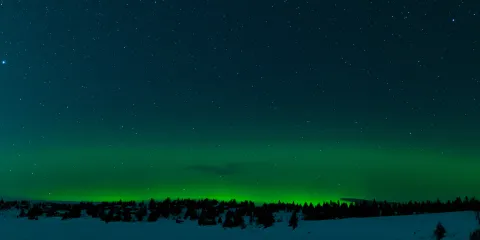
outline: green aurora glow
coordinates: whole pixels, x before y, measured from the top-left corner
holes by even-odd
[[[416,149],[404,147],[383,147],[365,144],[356,145],[344,143],[329,145],[321,142],[295,143],[278,142],[274,144],[237,142],[218,146],[210,144],[160,144],[156,146],[121,148],[117,147],[47,148],[33,150],[19,157],[11,154],[12,164],[1,172],[2,182],[15,182],[3,188],[6,196],[27,196],[34,199],[72,201],[136,200],[172,198],[213,198],[223,200],[253,200],[259,202],[275,202],[279,200],[289,202],[320,202],[339,199],[343,197],[398,201],[436,199],[449,199],[455,196],[478,196],[478,187],[473,183],[480,182],[478,171],[480,167],[476,157],[468,154],[447,153],[430,149]],[[27,165],[33,166],[29,168],[21,167]]]

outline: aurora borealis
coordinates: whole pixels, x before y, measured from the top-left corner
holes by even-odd
[[[48,1],[32,4],[22,1],[2,2],[0,8],[0,92],[0,197],[66,201],[141,200],[152,198],[207,198],[270,201],[319,202],[344,198],[359,198],[395,201],[449,199],[459,196],[480,196],[480,42],[480,4],[463,2],[323,1],[316,3],[301,1],[189,1]]]

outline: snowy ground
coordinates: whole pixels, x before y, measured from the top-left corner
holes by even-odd
[[[196,221],[187,221],[179,225],[173,220],[161,219],[157,222],[153,223],[144,222],[128,223],[119,222],[106,224],[97,219],[86,218],[62,221],[58,218],[42,218],[38,220],[17,219],[11,212],[0,212],[0,240],[36,240],[40,239],[51,240],[67,239],[71,240],[102,239],[128,240],[133,239],[139,240],[166,239],[178,240],[185,239],[226,239],[230,240],[239,239],[287,239],[348,240],[356,239],[375,240],[401,240],[434,239],[433,234],[436,224],[440,221],[445,227],[447,231],[447,239],[468,240],[470,232],[479,227],[473,212],[462,212],[405,216],[319,221],[300,221],[297,229],[293,231],[287,224],[289,215],[279,216],[284,221],[275,224],[272,228],[262,229],[250,226],[243,230],[239,229],[224,229],[219,226],[202,227],[198,226]]]

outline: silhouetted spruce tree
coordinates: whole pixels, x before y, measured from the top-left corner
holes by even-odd
[[[151,211],[147,219],[148,222],[156,222],[160,216],[160,212],[156,210],[152,211]]]
[[[152,211],[156,209],[157,208],[157,204],[155,200],[153,198],[149,201],[148,210],[151,211]]]
[[[112,207],[111,210],[110,208],[104,218],[105,223],[108,223],[113,221],[114,219],[114,210]]]
[[[297,215],[297,211],[293,211],[293,212],[289,220],[289,226],[293,228],[294,231],[298,226],[298,220],[299,220]]]
[[[112,221],[114,222],[118,222],[122,221],[123,211],[119,209],[115,209],[114,216]]]
[[[160,215],[163,217],[168,219],[171,213],[170,210],[171,209],[167,206],[162,207],[159,211],[160,211]]]
[[[305,206],[302,208],[302,212],[304,217],[304,220],[315,220],[315,216],[316,217],[314,213],[315,208],[311,202],[309,205]]]
[[[204,209],[202,209],[197,221],[198,225],[202,226],[205,225],[207,218],[207,217],[206,213]]]
[[[182,212],[183,208],[179,204],[175,204],[170,210],[172,215],[176,217],[177,216],[179,216]]]
[[[171,204],[172,202],[171,198],[167,197],[166,199],[161,202],[166,205],[167,205],[167,206]]]
[[[437,240],[441,240],[441,239],[445,238],[446,234],[446,230],[444,226],[439,222],[436,227],[435,232],[434,230],[434,235]]]
[[[216,208],[219,214],[224,213],[226,208],[225,204],[224,202],[220,202],[217,207],[218,208]]]
[[[223,222],[223,227],[226,228],[230,228],[234,227],[234,222],[233,217],[234,219],[234,213],[231,211],[229,209],[225,215],[225,220]]]
[[[80,218],[81,216],[81,212],[82,210],[80,206],[76,204],[72,206],[71,207],[68,213],[70,219],[71,218]]]
[[[123,217],[122,221],[126,222],[130,222],[132,221],[131,210],[130,208],[125,208],[123,212]]]
[[[210,209],[202,209],[200,216],[198,221],[199,225],[216,225],[217,223],[215,220],[215,214],[214,210]]]
[[[143,220],[147,214],[147,210],[145,206],[143,206],[139,208],[135,213],[135,214],[137,221],[143,221]]]
[[[391,205],[389,205],[391,204],[385,201],[382,206],[382,211],[381,209],[382,214],[380,215],[385,216],[393,216],[394,214],[394,210],[393,210]]]
[[[26,214],[29,220],[38,220],[38,217],[42,215],[43,213],[42,209],[37,205],[33,205],[28,211],[27,214]]]
[[[246,226],[243,215],[243,211],[241,210],[236,210],[233,217],[233,223],[235,227],[239,227],[238,226],[242,229],[245,229],[246,227]]]
[[[104,206],[98,206],[98,215],[101,221],[105,221],[106,215]]]
[[[199,218],[199,216],[197,210],[195,208],[191,207],[189,211],[187,208],[187,212],[189,212],[190,221],[191,220],[198,220]]]
[[[275,220],[275,219],[271,210],[267,209],[263,209],[258,213],[257,218],[257,224],[262,225],[266,228],[270,227],[274,224]]]
[[[304,209],[308,209],[308,203],[306,202],[302,205],[302,209],[301,207],[302,211],[304,211]]]
[[[96,218],[100,216],[99,215],[98,207],[92,204],[89,204],[86,208],[86,214],[92,217],[92,218]]]

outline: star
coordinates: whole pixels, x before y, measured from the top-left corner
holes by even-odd
[[[8,62],[6,60],[2,60],[1,63],[3,65],[4,65]]]

